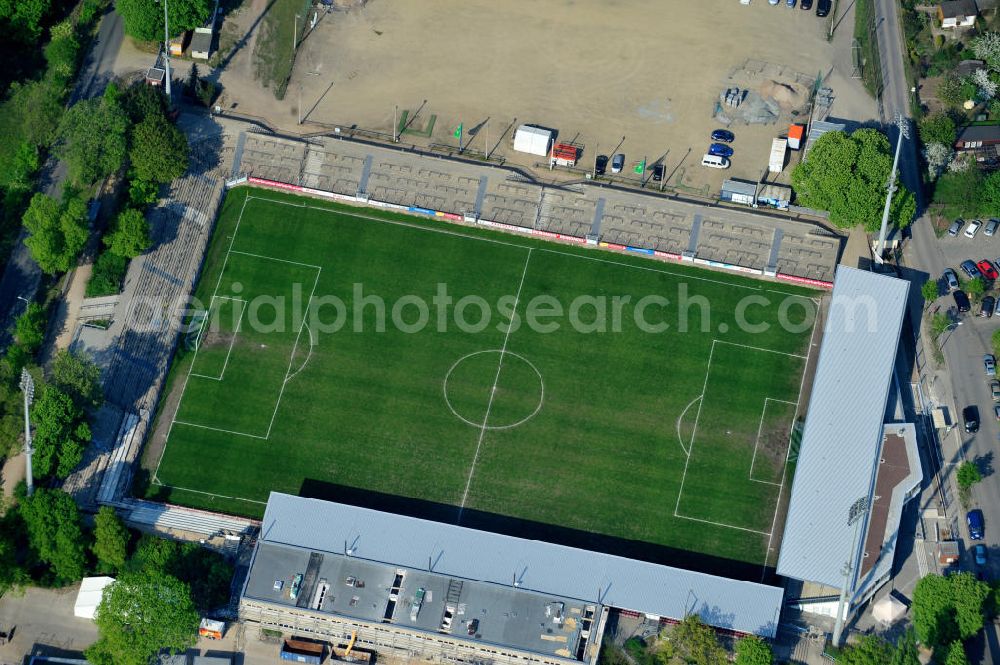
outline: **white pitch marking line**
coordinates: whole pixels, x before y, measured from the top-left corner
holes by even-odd
[[[715,340],[720,343],[727,344],[753,350],[771,353],[804,359],[808,357],[807,356],[770,349],[762,347],[758,347],[734,342],[720,339]]]
[[[471,485],[472,480],[487,427],[488,420],[501,372],[506,351],[513,326],[508,326],[500,352],[500,359],[488,402],[486,411],[478,439],[476,448],[459,509],[457,522],[460,523]],[[513,311],[516,312],[532,252],[532,248],[528,248],[528,251],[514,303]]]
[[[782,472],[778,495],[767,546],[761,580],[763,580],[766,574],[767,564],[771,548],[778,512],[780,508],[785,478],[787,471],[788,461],[790,457],[792,443],[790,434],[789,444],[786,450],[785,463]],[[817,328],[820,326],[815,321],[810,336],[809,345],[800,383],[800,389],[796,405],[796,410],[793,416],[793,434],[795,425],[798,419],[800,405],[805,382],[814,343]],[[819,306],[817,306],[817,316],[819,313]]]
[[[265,440],[266,437],[258,435],[215,427],[201,424],[177,420],[175,419],[172,424],[189,426],[204,429],[226,433],[252,438]]]
[[[741,531],[770,536],[770,533],[753,529],[702,519],[683,515],[675,514],[675,517],[689,520],[697,522],[709,524],[721,527],[739,530]]]
[[[688,404],[678,417],[676,422],[676,426],[679,444],[686,455],[690,454],[689,450],[684,445],[681,430],[681,424],[684,416],[694,403],[702,399],[704,395],[699,395]]]
[[[186,392],[186,388],[194,366],[194,361],[197,355],[197,347],[196,345],[195,354],[181,388],[181,396],[172,418],[165,437],[163,447],[155,469],[153,473],[153,478],[156,478],[166,450],[173,427],[176,422],[176,415],[179,410]],[[248,194],[245,198],[239,214],[223,264],[221,268],[215,289],[210,303],[214,300],[220,286],[228,260],[229,254],[234,244],[242,219],[244,211],[251,196]],[[202,333],[199,331],[199,340]]]
[[[794,402],[767,397],[765,397],[764,404],[762,411],[760,423],[756,440],[749,473],[748,477],[750,481],[776,486],[780,486],[780,483],[776,483],[772,481],[761,480],[753,477],[753,472],[764,420],[766,415],[767,403],[770,401],[788,404],[797,405],[797,402]],[[794,426],[794,414],[793,416],[792,428]],[[782,466],[782,474],[784,471],[784,463]],[[786,449],[786,459],[787,457],[787,447]]]
[[[257,504],[266,505],[266,502],[257,500],[249,499],[242,497],[224,495],[197,490],[174,485],[165,484],[154,480],[153,484],[162,487],[209,496],[210,497],[231,500],[236,500],[255,503]]]
[[[246,256],[290,264],[321,270],[321,266],[279,258],[271,256],[236,250],[232,250],[231,253]]]
[[[231,339],[229,345],[222,369],[217,377],[198,373],[190,373],[190,376],[202,378],[209,380],[222,381],[237,337],[241,327],[244,314],[248,306],[247,301],[240,298],[235,298],[226,296],[222,296],[218,299],[230,300],[237,302],[243,303],[238,321]],[[201,332],[203,332],[205,325],[199,333],[199,342],[196,347],[194,360],[192,362],[192,366],[196,363],[200,346]],[[206,323],[210,322],[211,318],[206,319]],[[209,310],[211,312],[211,304]]]
[[[300,338],[302,331],[306,326],[306,317],[303,317],[303,321],[299,329],[295,339],[284,379],[283,379],[272,417],[269,424],[266,434],[263,438],[268,439],[275,419],[279,409],[284,390],[288,382],[291,367]],[[314,284],[307,302],[305,311],[310,312],[311,303],[323,268],[318,268]]]
[[[393,220],[351,211],[347,211],[312,205],[302,205],[280,200],[254,196],[253,199],[295,207],[300,207],[367,220],[400,226],[436,233],[514,247],[536,249],[540,251],[642,270],[719,284],[732,288],[738,288],[755,291],[772,291],[796,297],[808,298],[804,296],[771,289],[765,289],[763,285],[755,286],[730,282],[664,269],[618,261],[595,256],[590,256],[563,251],[549,247],[540,247],[534,248],[521,244],[492,238],[475,236],[442,228],[431,227],[399,220]]]
[[[683,517],[678,513],[684,485],[686,478],[686,472],[689,464],[701,411],[704,403],[704,396],[707,390],[707,385],[710,373],[710,369],[715,346],[717,340],[713,340],[708,360],[705,379],[695,422],[693,428],[691,440],[688,455],[686,459],[674,512],[674,517]]]

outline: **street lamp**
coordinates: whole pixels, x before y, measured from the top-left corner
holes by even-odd
[[[848,559],[845,563],[843,570],[844,580],[838,604],[835,626],[833,636],[833,646],[839,646],[844,622],[845,606],[849,588],[853,587],[852,581],[859,528],[859,524],[868,511],[870,506],[869,496],[863,496],[852,503],[849,509],[847,522],[848,526],[855,525],[854,534]]]
[[[29,415],[29,410],[33,400],[35,387],[33,378],[27,370],[22,368],[20,387],[24,397],[25,452],[26,460],[26,474],[27,496],[32,496],[33,492],[32,448],[31,433]]]
[[[907,119],[900,113],[896,113],[896,124],[899,130],[894,159],[887,186],[887,194],[883,212],[882,220],[879,239],[876,249],[875,259],[877,263],[882,264],[886,233],[890,208],[893,194],[896,188],[895,184],[901,145],[904,139],[909,137],[909,127]]]

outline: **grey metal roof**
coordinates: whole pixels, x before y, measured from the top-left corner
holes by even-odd
[[[728,179],[723,182],[721,191],[724,194],[728,192],[753,196],[757,193],[757,183],[735,179]]]
[[[782,576],[838,587],[843,583],[843,568],[854,542],[863,543],[866,523],[862,522],[855,542],[855,527],[847,524],[849,508],[860,497],[871,497],[879,454],[883,421],[907,298],[908,282],[842,265],[836,275],[798,457],[777,571]]]
[[[725,578],[533,540],[524,539],[336,503],[271,492],[261,527],[261,541],[287,544],[327,552],[342,552],[347,548],[354,557],[417,570],[428,570],[429,563],[433,573],[511,587],[516,579],[519,588],[578,599],[678,620],[691,612],[698,613],[706,623],[721,628],[771,637],[775,634],[783,593],[781,588]]]

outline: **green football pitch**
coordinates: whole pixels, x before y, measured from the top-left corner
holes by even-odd
[[[566,246],[397,214],[350,207],[243,187],[228,194],[210,244],[188,330],[182,337],[154,431],[147,495],[191,506],[259,517],[270,490],[298,494],[313,486],[337,488],[449,508],[461,524],[464,514],[491,515],[760,565],[772,561],[781,528],[778,497],[788,494],[798,402],[815,315],[815,294],[798,288],[581,247]]]

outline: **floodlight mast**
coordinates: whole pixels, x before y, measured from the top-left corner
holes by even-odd
[[[844,580],[838,604],[835,625],[832,640],[834,646],[840,646],[844,620],[848,591],[852,586],[852,582],[857,544],[859,525],[869,508],[869,497],[863,496],[852,503],[849,509],[847,524],[855,526],[851,547],[848,559],[845,563],[843,570]]]
[[[879,238],[876,248],[875,261],[880,264],[884,263],[883,256],[887,231],[888,221],[892,198],[896,188],[896,178],[901,146],[904,139],[909,137],[909,131],[908,120],[900,113],[896,113],[896,124],[899,130],[893,163],[887,186],[887,193],[883,213]]]
[[[22,368],[20,387],[24,397],[25,453],[26,461],[25,468],[26,474],[27,496],[32,496],[33,492],[33,481],[32,458],[33,451],[31,437],[31,432],[29,414],[30,407],[33,401],[34,391],[35,387],[33,378],[27,370]]]

